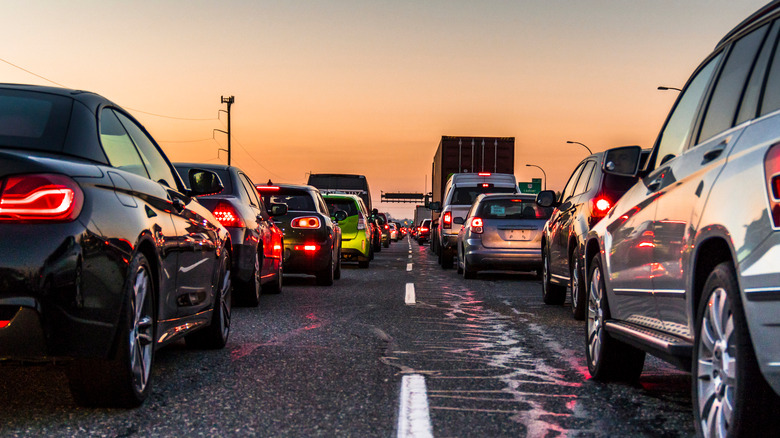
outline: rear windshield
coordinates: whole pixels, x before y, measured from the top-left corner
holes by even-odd
[[[289,188],[281,188],[277,191],[270,192],[266,191],[260,192],[263,201],[266,206],[269,206],[274,203],[286,204],[289,211],[316,211],[314,200],[309,191]]]
[[[535,200],[525,199],[497,199],[493,200],[485,200],[480,203],[479,209],[476,214],[479,217],[485,219],[548,219],[551,215],[553,209],[541,207],[536,204]]]
[[[479,194],[488,193],[516,193],[515,189],[511,187],[490,187],[473,186],[469,187],[456,187],[453,194],[451,204],[460,205],[471,205]]]
[[[18,90],[0,90],[0,147],[9,147],[42,150],[53,152],[60,152],[63,148],[69,122],[73,100],[67,97],[37,92]]]
[[[324,199],[329,211],[330,215],[334,216],[337,211],[342,211],[346,212],[347,216],[354,216],[358,214],[358,209],[355,201],[351,199],[339,198],[329,198],[325,197]]]
[[[313,174],[309,176],[308,184],[321,189],[338,189],[367,190],[367,185],[365,177],[354,175],[356,176],[342,175],[329,175]]]
[[[222,191],[215,195],[229,195],[233,194],[233,188],[231,178],[227,169],[202,168],[203,169],[212,171],[218,175],[224,187]],[[189,171],[192,169],[198,167],[193,167],[174,165],[175,168],[184,182],[185,186],[189,189]],[[209,196],[202,196],[198,198],[209,198]]]

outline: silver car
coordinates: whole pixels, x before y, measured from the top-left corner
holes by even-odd
[[[695,72],[681,92],[658,137],[645,169],[638,169],[639,147],[634,150],[632,165],[622,164],[608,155],[603,165],[606,172],[641,176],[640,181],[629,190],[587,236],[585,257],[588,275],[588,308],[585,352],[590,373],[597,380],[637,380],[648,352],[691,372],[695,423],[700,436],[768,436],[778,433],[780,420],[780,233],[780,21],[780,2],[774,1],[757,12],[727,34]]]
[[[453,222],[462,225],[457,238],[457,271],[467,279],[474,278],[479,270],[515,270],[540,272],[542,260],[541,253],[541,239],[544,226],[553,209],[537,206],[534,195],[506,194],[482,194],[477,197],[465,218],[456,217]]]

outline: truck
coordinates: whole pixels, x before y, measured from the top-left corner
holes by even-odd
[[[423,205],[417,205],[414,212],[413,224],[411,225],[414,227],[418,227],[423,220],[431,218],[431,210],[427,206]]]
[[[514,174],[515,144],[515,137],[478,137],[456,136],[442,136],[437,149],[433,157],[431,177],[432,181],[431,203],[443,204],[448,179],[455,173],[491,173]],[[439,212],[433,210],[432,217],[431,249],[435,254],[440,255],[439,240],[437,233]]]

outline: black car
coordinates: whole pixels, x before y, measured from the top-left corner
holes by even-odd
[[[249,177],[239,167],[216,164],[174,163],[175,168],[184,179],[188,180],[189,173],[204,169],[217,173],[224,187],[222,191],[216,194],[199,197],[199,202],[211,211],[219,222],[230,232],[233,248],[233,264],[232,269],[234,289],[233,299],[238,303],[254,307],[258,306],[261,290],[268,293],[281,293],[283,268],[282,253],[283,244],[281,231],[271,219],[271,215],[282,215],[286,213],[286,205],[271,205],[268,212]]]
[[[542,279],[543,302],[560,305],[565,302],[567,286],[570,286],[572,307],[572,313],[575,319],[585,319],[586,305],[584,262],[584,242],[588,232],[600,219],[604,217],[617,200],[637,181],[637,177],[623,176],[603,172],[605,151],[594,153],[585,159],[575,168],[558,200],[554,191],[542,191],[537,196],[537,203],[545,207],[557,207],[545,226],[542,241],[543,274]],[[642,160],[647,160],[650,151],[643,151]],[[615,157],[621,148],[613,148]]]
[[[344,212],[332,219],[326,204],[317,188],[307,185],[277,184],[256,185],[258,192],[266,204],[284,204],[288,207],[286,214],[273,217],[275,221],[284,234],[284,259],[285,273],[293,273],[315,275],[319,285],[331,285],[341,276],[341,231],[337,222],[347,217]]]
[[[201,170],[190,175],[190,189],[186,189],[178,174],[147,131],[124,110],[103,97],[89,92],[38,86],[0,85],[0,359],[65,359],[71,392],[78,404],[130,407],[140,405],[149,394],[155,350],[184,336],[190,345],[208,348],[223,348],[229,335],[231,308],[231,247],[229,233],[194,197],[223,189],[215,173]]]

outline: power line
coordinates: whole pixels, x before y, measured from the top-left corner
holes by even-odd
[[[191,118],[177,117],[158,114],[144,111],[124,106],[125,109],[153,116],[176,120],[195,121],[211,121],[218,120],[218,118]]]
[[[272,175],[279,178],[283,180],[290,180],[288,179],[283,177],[271,171],[254,158],[251,154],[243,145],[240,141],[233,136],[233,138],[238,145],[246,152],[250,159],[263,169],[265,170]]]
[[[213,138],[205,138],[207,139],[191,140],[156,140],[158,144],[159,143],[193,143],[214,140]]]
[[[0,58],[0,62],[1,61],[14,67],[32,75],[42,79],[46,81],[64,88],[69,88],[69,87],[37,74],[22,67],[12,63],[4,59]]]

